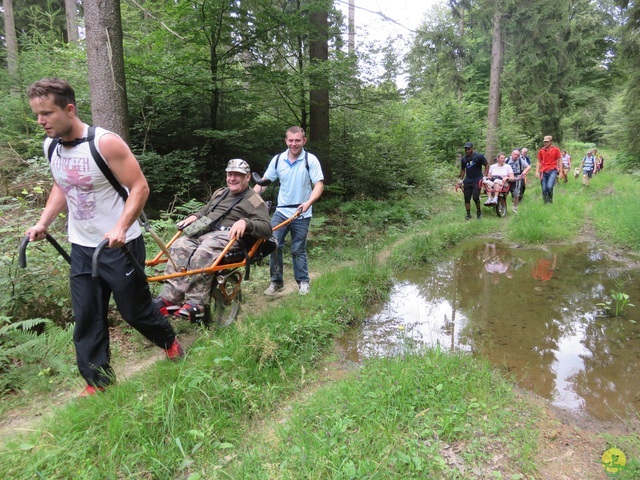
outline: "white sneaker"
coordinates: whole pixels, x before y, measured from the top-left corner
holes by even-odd
[[[307,282],[300,282],[299,287],[299,294],[301,295],[305,295],[309,293],[310,289],[310,284]]]
[[[264,295],[269,296],[274,296],[280,291],[284,289],[284,285],[280,283],[272,282],[271,282],[268,288],[264,291]]]
[[[517,214],[518,212],[518,210],[516,206],[514,206],[513,209],[513,213]]]

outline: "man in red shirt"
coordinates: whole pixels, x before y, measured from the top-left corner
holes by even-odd
[[[538,151],[538,161],[536,167],[536,178],[540,179],[542,188],[542,194],[544,203],[552,203],[553,197],[553,189],[558,174],[562,167],[560,150],[552,144],[552,136],[544,136],[544,146]]]

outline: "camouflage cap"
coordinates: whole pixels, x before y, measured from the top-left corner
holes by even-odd
[[[250,168],[249,164],[245,161],[241,159],[230,159],[227,166],[225,170],[227,172],[236,172],[246,174],[250,174]]]

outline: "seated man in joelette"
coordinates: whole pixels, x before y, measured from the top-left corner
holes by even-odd
[[[198,212],[189,216],[176,225],[185,233],[171,246],[170,255],[177,260],[179,267],[168,261],[165,274],[170,275],[178,272],[180,267],[186,270],[198,270],[208,267],[219,255],[232,239],[239,240],[246,236],[265,239],[271,237],[272,231],[268,210],[262,198],[249,187],[250,168],[247,162],[241,159],[233,159],[228,162],[226,170],[226,178],[227,188],[222,188],[214,192],[208,204]],[[205,315],[205,306],[209,301],[214,275],[208,274],[195,274],[168,279],[155,302],[162,314],[176,313],[194,322],[202,321]],[[197,227],[196,220],[201,220],[202,228],[188,229],[189,224]]]

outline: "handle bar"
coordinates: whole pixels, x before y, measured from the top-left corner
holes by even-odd
[[[94,252],[92,259],[92,278],[99,278],[99,258],[102,253],[104,249],[108,247],[109,241],[108,239],[105,239],[97,246]],[[133,267],[136,273],[146,279],[147,276],[144,270],[138,262],[133,255],[125,245],[120,248]]]
[[[26,248],[30,242],[28,234],[21,241],[19,248],[19,254],[18,263],[20,268],[26,268],[27,264],[26,259]],[[60,245],[50,234],[46,233],[45,237],[59,253],[65,260],[69,264],[71,264],[71,259],[69,255]]]
[[[252,173],[252,178],[255,184],[256,184],[263,187],[268,187],[272,182],[273,181],[267,179],[263,179],[260,175],[255,172]]]

